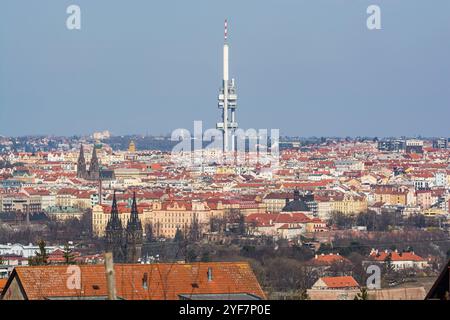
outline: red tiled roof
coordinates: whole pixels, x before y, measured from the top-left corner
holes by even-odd
[[[355,287],[359,287],[359,285],[355,279],[351,276],[339,276],[337,277],[324,277],[320,278],[327,286],[329,288],[338,288]]]
[[[348,259],[338,254],[326,254],[328,255],[322,254],[324,255],[318,255],[314,258],[309,261],[309,263],[316,265],[330,265],[337,262],[350,262]]]
[[[0,294],[6,284],[7,280],[8,279],[0,279]]]
[[[391,258],[391,261],[424,261],[426,260],[412,252],[388,252],[383,251],[379,252],[372,252],[370,255],[371,258],[377,261],[385,261],[388,256],[389,254]]]
[[[117,296],[129,300],[178,300],[180,294],[220,294],[243,293],[253,294],[262,298],[266,298],[248,262],[212,262],[210,263],[176,264],[116,264],[115,269]],[[11,276],[17,276],[28,299],[34,300],[49,297],[100,296],[107,296],[107,285],[104,265],[79,265],[81,272],[81,289],[71,289],[67,287],[68,278],[73,273],[67,273],[68,266],[48,266],[16,267]],[[212,272],[212,280],[208,281],[207,273],[210,267]],[[147,287],[142,283],[147,276]]]
[[[282,188],[290,189],[297,188],[301,190],[304,189],[312,189],[321,187],[325,187],[331,183],[335,180],[328,179],[324,179],[320,181],[306,182],[287,182],[281,183]]]
[[[64,189],[60,189],[57,194],[60,195],[75,195],[79,192],[78,191],[77,189],[66,188],[62,188]]]
[[[293,198],[293,194],[292,192],[290,193],[284,192],[286,193],[280,193],[272,192],[268,194],[263,198],[266,199],[275,199],[280,200],[291,199]]]
[[[192,203],[188,201],[177,200],[173,201],[169,200],[163,202],[161,208],[162,206],[162,210],[176,210],[176,209],[185,211],[184,210],[188,211],[192,210]]]
[[[24,188],[25,191],[30,195],[38,195],[45,196],[50,195],[50,193],[49,191],[45,189],[29,188]]]

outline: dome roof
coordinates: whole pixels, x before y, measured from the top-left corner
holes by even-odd
[[[289,202],[283,207],[282,212],[291,212],[306,211],[310,211],[310,210],[306,203],[300,198],[300,194],[298,190],[294,190],[294,200]]]

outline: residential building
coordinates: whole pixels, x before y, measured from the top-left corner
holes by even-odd
[[[307,293],[311,300],[354,300],[355,296],[360,292],[360,287],[356,280],[351,276],[339,276],[335,277],[322,277],[317,280],[314,284],[311,289],[307,290]]]
[[[369,259],[366,263],[374,262],[378,262],[384,264],[391,264],[394,270],[413,269],[424,269],[428,267],[428,261],[413,252],[399,252],[396,250],[392,251],[388,250],[383,251],[379,251],[373,248],[369,255]]]

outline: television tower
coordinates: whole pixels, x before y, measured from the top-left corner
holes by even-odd
[[[236,88],[234,79],[229,80],[229,47],[227,42],[228,34],[228,25],[227,20],[225,20],[224,29],[223,63],[223,82],[222,87],[219,92],[218,101],[218,108],[222,110],[222,122],[217,123],[217,129],[223,130],[223,151],[225,152],[230,151],[230,139],[231,141],[231,150],[234,151],[235,136],[234,133],[238,126],[235,115],[236,106],[237,99]]]

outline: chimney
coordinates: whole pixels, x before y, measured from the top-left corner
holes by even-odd
[[[142,286],[144,290],[148,290],[148,273],[144,273],[142,280]]]
[[[211,282],[213,279],[212,268],[210,267],[208,267],[207,276],[208,282]]]

